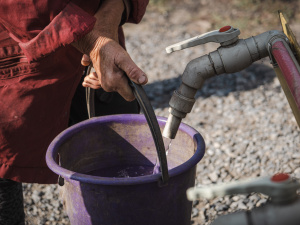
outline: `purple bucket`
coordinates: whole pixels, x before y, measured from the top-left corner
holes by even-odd
[[[168,166],[170,179],[167,185],[160,186],[161,174],[119,178],[90,175],[92,171],[100,171],[104,174],[124,166],[132,166],[136,168],[153,168],[157,157],[155,145],[145,117],[138,114],[130,115],[114,115],[95,118],[82,122],[67,129],[57,136],[48,148],[46,156],[47,164],[52,171],[63,177],[65,181],[62,192],[66,210],[72,225],[88,225],[92,224],[101,225],[190,225],[192,203],[186,199],[186,190],[195,184],[196,165],[203,157],[205,150],[205,145],[202,137],[196,130],[182,123],[176,137],[172,142],[171,148],[168,157]],[[166,118],[158,117],[158,122],[162,130],[166,122]],[[56,161],[58,154],[60,161],[58,166]]]

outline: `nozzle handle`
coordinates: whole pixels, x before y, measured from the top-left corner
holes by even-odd
[[[299,181],[293,179],[287,174],[280,173],[272,176],[262,177],[254,179],[239,181],[232,182],[228,184],[221,184],[205,187],[193,188],[187,189],[187,198],[190,200],[195,200],[201,198],[206,198],[210,199],[216,197],[222,197],[226,195],[241,194],[249,194],[253,192],[257,192],[265,194],[271,197],[273,202],[283,202],[291,200],[297,198],[297,191],[300,187]]]
[[[238,35],[240,34],[240,30],[232,27],[230,26],[226,26],[219,29],[220,30],[215,30],[183,41],[167,47],[166,50],[167,53],[171,53],[175,51],[181,50],[187,48],[193,47],[198,45],[205,44],[211,42],[220,43],[221,45],[225,44],[230,44],[234,42],[238,39]]]

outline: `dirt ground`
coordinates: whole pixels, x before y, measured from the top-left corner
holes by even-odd
[[[186,32],[196,33],[198,32],[202,33],[205,28],[210,30],[217,29],[227,24],[239,28],[242,32],[242,38],[272,29],[281,29],[277,14],[278,10],[282,11],[291,24],[295,25],[294,31],[299,33],[300,12],[300,2],[297,0],[198,0],[200,1],[192,0],[155,0],[150,2],[149,11],[158,10],[170,18],[172,24],[182,25],[186,25]],[[203,26],[205,22],[207,26]]]

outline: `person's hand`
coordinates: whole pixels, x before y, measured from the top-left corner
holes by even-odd
[[[84,79],[83,86],[96,89],[102,87],[105,91],[110,92],[114,91],[119,93],[126,101],[131,101],[135,98],[131,89],[128,83],[128,79],[126,75],[134,82],[138,84],[145,84],[148,80],[145,74],[133,61],[128,54],[118,43],[118,27],[121,20],[122,13],[124,8],[122,0],[105,0],[98,11],[95,15],[97,21],[92,31],[73,45],[89,56],[83,56],[82,63],[86,66],[90,60],[91,61],[96,72],[90,74]]]

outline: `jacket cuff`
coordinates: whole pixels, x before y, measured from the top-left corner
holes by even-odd
[[[131,1],[129,0],[123,0],[124,7],[124,11],[122,15],[121,22],[119,26],[122,26],[126,21],[127,23],[130,14],[131,8]]]
[[[96,21],[96,19],[85,11],[80,8],[76,5],[71,2],[50,22],[50,24],[43,29],[36,37],[27,42],[23,42],[19,43],[19,45],[23,51],[27,58],[29,62],[36,60],[53,52],[60,47],[67,45],[79,39],[91,31]]]
[[[131,3],[131,8],[127,22],[135,23],[139,23],[143,17],[145,13],[147,5],[148,5],[149,1],[150,0],[129,0]]]

